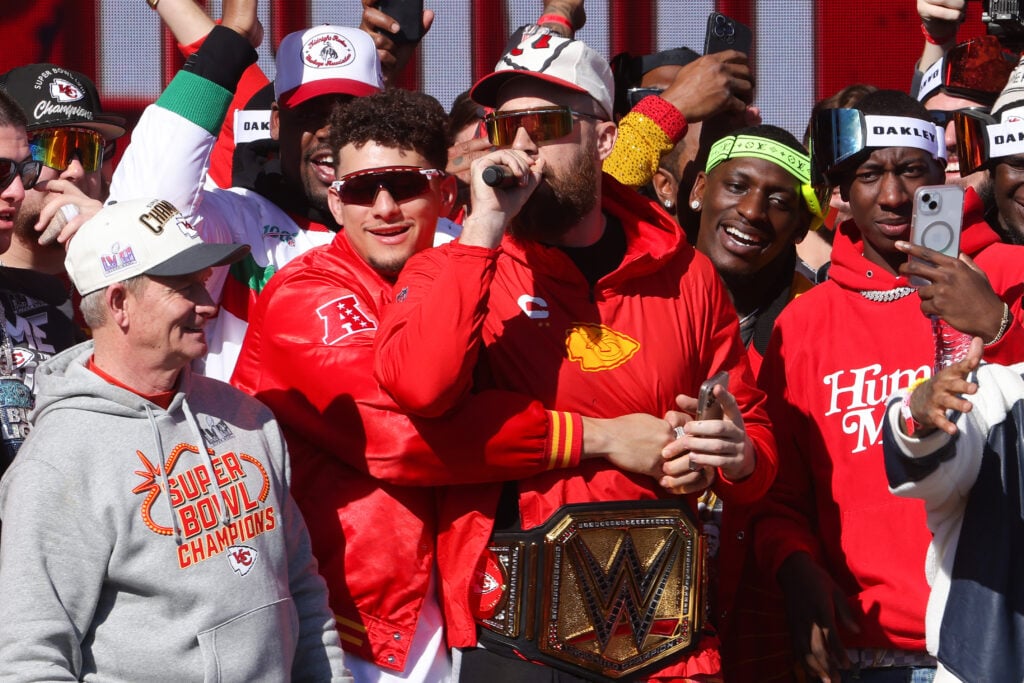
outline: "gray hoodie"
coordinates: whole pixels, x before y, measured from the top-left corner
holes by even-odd
[[[93,353],[91,341],[60,353],[37,370],[37,404],[32,416],[34,428],[0,486],[0,680],[179,681],[340,681],[348,679],[323,580],[318,574],[305,525],[289,491],[289,467],[284,443],[272,414],[264,405],[221,382],[183,371],[178,390],[167,410],[109,383],[84,366]]]

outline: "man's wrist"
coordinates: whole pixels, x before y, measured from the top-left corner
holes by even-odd
[[[574,29],[571,21],[567,18],[559,14],[549,12],[544,14],[537,19],[537,24],[562,36],[568,38],[572,38],[574,34]]]
[[[992,336],[990,340],[985,342],[983,346],[987,347],[993,345],[1000,341],[1009,328],[1012,318],[1008,304],[1003,302],[1002,314],[998,330],[994,336]]]
[[[955,43],[959,28],[959,22],[954,22],[935,20],[922,20],[921,27],[921,31],[924,38],[928,43],[941,46],[946,45],[951,43]]]

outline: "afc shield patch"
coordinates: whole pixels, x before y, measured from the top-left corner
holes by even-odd
[[[365,313],[355,295],[350,294],[325,303],[316,309],[318,315],[324,324],[323,344],[333,345],[354,334],[361,332],[373,332],[377,330],[377,323]]]

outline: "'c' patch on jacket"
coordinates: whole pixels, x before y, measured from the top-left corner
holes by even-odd
[[[578,363],[583,371],[595,372],[613,369],[622,365],[632,358],[640,347],[639,342],[625,334],[615,331],[604,325],[588,323],[574,323],[572,327],[566,331],[565,342],[568,359]]]

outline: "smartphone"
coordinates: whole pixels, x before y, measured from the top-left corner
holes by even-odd
[[[743,24],[719,12],[713,12],[709,15],[705,38],[704,53],[705,55],[728,50],[737,50],[749,55],[753,36],[750,28]]]
[[[722,407],[714,393],[714,387],[719,385],[728,390],[729,374],[725,371],[721,371],[705,381],[701,385],[698,393],[697,420],[723,419],[723,411]]]
[[[377,8],[395,20],[400,25],[397,33],[383,32],[398,43],[417,43],[423,37],[423,0],[378,0]]]
[[[910,240],[912,244],[923,246],[953,258],[959,257],[964,197],[964,191],[962,187],[954,185],[919,186],[914,195]],[[927,279],[914,275],[911,279],[911,284],[918,286],[931,284]]]

